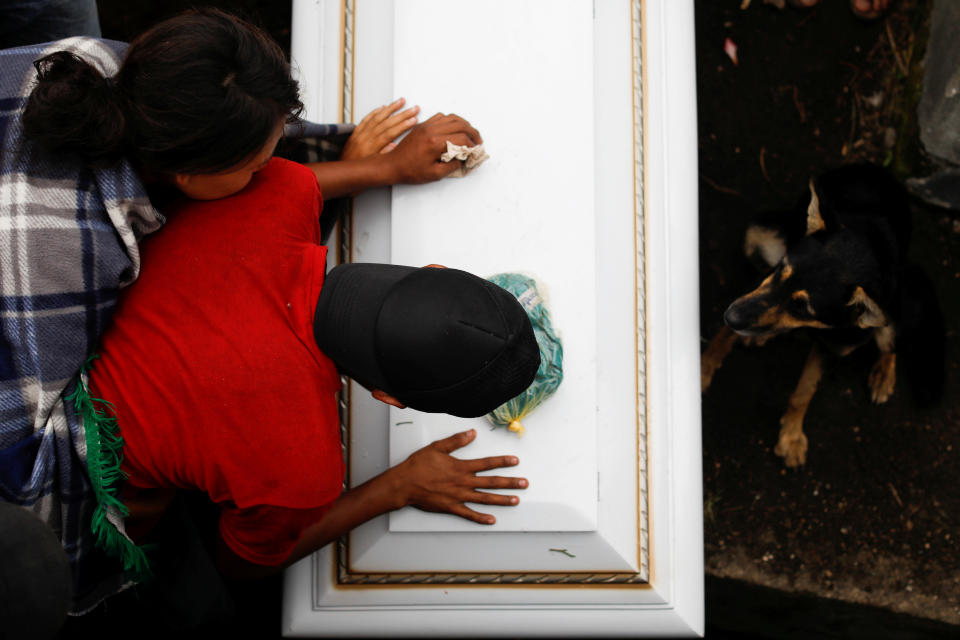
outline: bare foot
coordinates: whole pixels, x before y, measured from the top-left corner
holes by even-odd
[[[874,20],[884,15],[889,7],[890,0],[850,0],[851,11],[859,18],[863,20]]]
[[[874,20],[883,16],[889,8],[890,0],[850,0],[850,7],[855,16],[866,21]],[[789,0],[790,5],[796,8],[803,9],[808,9],[820,3],[820,0]],[[774,4],[781,8],[783,7],[783,0],[776,1],[772,0],[764,0],[769,4]]]

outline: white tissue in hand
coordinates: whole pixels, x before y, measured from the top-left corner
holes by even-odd
[[[443,162],[449,162],[453,160],[460,160],[464,163],[456,170],[446,177],[462,177],[466,175],[489,157],[485,151],[482,144],[472,147],[453,144],[452,142],[446,141],[447,149],[439,158]]]

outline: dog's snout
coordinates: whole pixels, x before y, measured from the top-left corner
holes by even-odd
[[[724,313],[724,323],[730,328],[735,331],[741,331],[747,329],[750,324],[746,316],[742,311],[742,308],[735,304],[731,304]]]

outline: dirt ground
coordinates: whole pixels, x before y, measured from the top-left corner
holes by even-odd
[[[805,467],[787,470],[774,452],[781,415],[802,368],[811,340],[803,335],[783,335],[759,349],[735,348],[703,397],[705,551],[708,575],[739,578],[758,584],[876,606],[955,624],[960,623],[960,555],[957,551],[960,462],[956,322],[960,285],[960,223],[953,213],[915,203],[912,256],[935,282],[947,329],[947,368],[944,401],[925,412],[916,408],[902,379],[889,403],[872,405],[866,381],[877,350],[866,347],[846,358],[829,360],[804,424],[811,445]],[[753,212],[790,206],[812,175],[850,161],[869,161],[889,166],[900,179],[924,173],[914,124],[930,4],[928,0],[896,0],[884,21],[865,23],[853,17],[845,0],[826,0],[811,10],[777,9],[759,0],[696,1],[699,136],[701,327],[704,342],[721,328],[723,308],[760,279],[746,267],[741,250],[744,229]],[[737,45],[737,64],[723,51],[726,38]]]

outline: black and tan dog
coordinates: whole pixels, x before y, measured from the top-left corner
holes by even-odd
[[[872,341],[880,353],[868,379],[872,401],[884,404],[894,392],[899,351],[902,367],[911,381],[915,400],[926,405],[938,399],[943,381],[943,325],[932,283],[906,256],[911,231],[910,208],[905,190],[885,171],[873,165],[852,165],[827,172],[814,181],[792,211],[766,215],[748,228],[745,245],[747,257],[771,271],[756,289],[736,299],[724,313],[725,326],[705,350],[702,361],[702,388],[705,392],[717,368],[738,339],[756,345],[777,334],[798,329],[811,329],[817,338],[783,417],[775,452],[784,458],[787,466],[794,467],[806,462],[807,439],[803,432],[803,419],[822,374],[824,350],[843,356]]]

